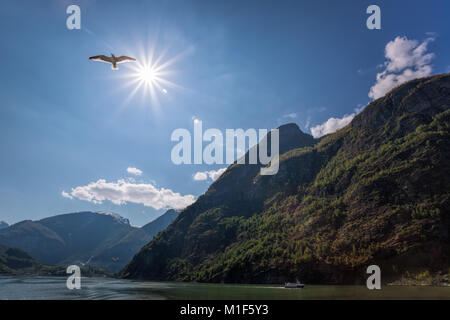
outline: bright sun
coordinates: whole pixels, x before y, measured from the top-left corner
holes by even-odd
[[[125,77],[129,79],[126,85],[129,86],[136,86],[129,95],[127,101],[133,98],[140,89],[142,89],[144,99],[149,94],[151,103],[159,106],[158,96],[168,94],[168,90],[173,89],[180,89],[181,87],[168,80],[168,77],[174,72],[168,70],[169,68],[180,56],[164,61],[162,55],[155,59],[151,50],[149,55],[143,54],[141,59],[138,58],[136,63],[126,65],[132,70]]]
[[[147,85],[153,85],[157,80],[158,82],[157,72],[150,66],[143,66],[139,71],[139,80],[143,82]]]

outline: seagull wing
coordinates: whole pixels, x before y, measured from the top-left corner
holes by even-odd
[[[117,63],[122,63],[136,61],[136,59],[131,57],[125,56],[121,56],[116,59]]]
[[[113,59],[110,57],[103,55],[99,55],[97,56],[89,57],[89,60],[96,61],[104,62],[109,63],[113,63]]]

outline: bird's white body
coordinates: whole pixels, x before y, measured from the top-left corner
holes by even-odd
[[[113,71],[114,70],[118,70],[118,64],[121,63],[136,61],[136,59],[131,57],[125,56],[116,57],[114,54],[111,54],[111,57],[110,57],[103,55],[94,56],[89,58],[89,60],[102,62],[111,63]]]

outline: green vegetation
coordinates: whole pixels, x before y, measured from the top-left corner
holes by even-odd
[[[42,265],[32,258],[29,254],[22,250],[15,248],[13,248],[0,244],[0,274],[15,275],[28,275],[51,276],[67,276],[65,268],[53,266]],[[112,274],[103,269],[91,267],[81,267],[81,274],[85,277],[95,277],[112,276]]]
[[[231,166],[196,203],[185,210],[175,222],[151,241],[122,272],[123,277],[187,281],[257,283],[280,283],[297,278],[309,283],[362,283],[366,277],[365,268],[372,263],[382,267],[384,281],[394,281],[403,277],[408,272],[421,281],[449,268],[450,192],[450,109],[450,74],[412,81],[392,91],[385,97],[373,102],[345,128],[320,140],[314,144],[294,145],[280,157],[280,172],[274,176],[260,176],[257,165]],[[280,142],[293,131],[291,124],[288,131],[280,127]]]

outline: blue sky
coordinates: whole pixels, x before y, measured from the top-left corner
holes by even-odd
[[[224,165],[174,165],[169,157],[174,144],[170,140],[171,133],[178,128],[193,129],[193,117],[203,120],[204,128],[274,128],[284,123],[296,122],[305,133],[333,117],[341,121],[372,100],[368,95],[378,75],[384,71],[397,75],[403,72],[400,59],[390,61],[385,55],[386,46],[391,41],[393,56],[411,49],[410,61],[416,71],[434,74],[449,71],[448,53],[450,48],[448,15],[450,4],[444,0],[414,1],[252,1],[194,0],[174,1],[116,1],[112,0],[66,1],[21,1],[3,0],[0,15],[1,99],[0,112],[0,219],[12,224],[25,219],[38,219],[57,214],[85,210],[117,212],[139,226],[163,213],[165,196],[188,200],[205,192],[211,180],[194,180],[196,173],[222,169]],[[162,63],[171,62],[164,78],[177,86],[162,85],[166,93],[159,90],[152,97],[141,88],[130,98],[135,86],[128,77],[133,71],[124,64],[115,72],[106,64],[88,61],[89,56],[100,54],[130,55],[142,60],[147,58],[152,50]],[[365,9],[371,4],[379,4],[382,16],[382,30],[367,30]],[[147,201],[136,195],[108,195],[108,187],[140,192],[140,187],[161,197],[160,201]],[[66,9],[71,3],[81,7],[81,30],[68,30]],[[126,168],[139,168],[141,175],[129,174]],[[412,51],[423,44],[422,51]]]

